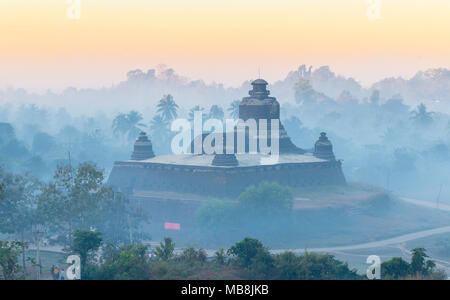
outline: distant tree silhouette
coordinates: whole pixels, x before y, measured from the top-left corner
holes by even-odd
[[[204,113],[204,108],[198,105],[195,106],[190,110],[188,115],[189,121],[193,121],[194,119],[194,114],[197,110],[198,111],[202,112],[202,114],[204,120],[207,116],[205,112]]]
[[[380,94],[378,90],[373,90],[373,91],[370,97],[370,104],[374,105],[378,105],[379,103],[380,98]]]
[[[146,127],[146,125],[139,122],[143,119],[141,114],[135,111],[131,111],[127,114],[121,113],[114,118],[112,126],[114,134],[117,136],[121,135],[126,136],[128,141],[134,140],[138,135],[141,130],[138,126]]]
[[[311,103],[315,101],[315,95],[316,93],[312,87],[309,81],[309,80],[301,78],[298,81],[295,85],[294,90],[295,88],[295,96],[296,102],[302,104],[306,104]]]
[[[154,151],[161,153],[170,153],[170,142],[172,134],[170,130],[169,125],[164,119],[161,115],[155,115],[152,119],[150,123],[150,132],[151,140],[154,146]]]
[[[428,112],[426,107],[422,102],[421,104],[417,106],[417,109],[411,112],[411,118],[415,124],[420,126],[422,127],[426,127],[430,125],[433,121],[433,114],[432,112]]]
[[[232,102],[227,110],[230,114],[230,115],[233,119],[237,119],[239,116],[239,107],[240,101],[238,100],[236,100]]]
[[[39,132],[34,136],[32,144],[32,148],[34,153],[41,154],[48,152],[55,146],[55,142],[53,137],[43,132]]]
[[[154,133],[162,133],[167,131],[168,129],[168,125],[167,123],[161,115],[155,115],[151,121],[150,124],[150,130]]]
[[[14,129],[11,124],[2,122],[1,124],[0,122],[0,145],[5,145],[9,143],[11,141],[16,139]]]
[[[170,122],[177,117],[177,111],[179,107],[175,102],[170,94],[166,95],[164,95],[162,99],[159,102],[157,106],[157,112],[161,114],[162,118],[167,122]]]
[[[209,114],[209,118],[219,119],[220,120],[224,118],[224,112],[222,108],[217,105],[212,105],[214,106],[211,106]]]

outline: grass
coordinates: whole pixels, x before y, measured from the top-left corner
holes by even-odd
[[[387,194],[383,189],[366,184],[358,183],[349,183],[344,186],[331,186],[309,187],[301,187],[292,189],[294,197],[294,209],[298,210],[305,209],[319,209],[337,207],[341,207],[359,205],[370,201],[374,198],[382,196],[387,196]]]

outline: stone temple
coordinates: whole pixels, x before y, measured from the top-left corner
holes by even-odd
[[[152,149],[152,145],[145,133],[141,133],[136,142],[130,160],[115,162],[109,178],[109,183],[130,195],[147,195],[143,198],[154,199],[170,198],[174,200],[184,199],[190,195],[190,199],[207,196],[218,197],[235,197],[249,186],[258,184],[263,181],[275,181],[281,184],[293,187],[332,185],[344,185],[346,181],[341,166],[341,161],[335,159],[331,142],[323,131],[314,146],[314,151],[311,153],[294,145],[281,123],[279,123],[279,157],[276,162],[264,163],[263,156],[259,151],[249,153],[246,140],[246,151],[242,153],[222,154],[184,154],[155,156]],[[244,97],[239,106],[239,118],[245,121],[249,119],[267,119],[269,124],[272,119],[280,120],[280,106],[275,97],[270,97],[266,80],[258,79],[252,82],[252,88],[248,97]]]

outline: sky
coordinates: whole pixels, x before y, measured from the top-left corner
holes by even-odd
[[[284,78],[288,72],[303,64],[316,66],[329,65],[336,73],[355,78],[366,86],[385,77],[396,76],[411,77],[416,71],[437,67],[450,68],[450,0],[380,0],[380,15],[373,14],[375,5],[366,0],[129,0],[80,0],[79,19],[69,18],[67,10],[74,7],[70,0],[0,0],[0,89],[19,86],[39,93],[48,89],[56,91],[72,86],[80,88],[93,88],[108,87],[126,79],[126,72],[133,69],[145,70],[164,64],[174,69],[180,74],[190,78],[223,83],[227,86],[238,86],[245,80],[256,78],[260,69],[261,76],[270,82]]]

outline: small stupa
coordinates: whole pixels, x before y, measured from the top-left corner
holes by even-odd
[[[329,160],[334,161],[335,157],[333,151],[333,147],[325,132],[321,132],[320,135],[319,139],[316,141],[314,149],[314,156],[321,159]]]
[[[134,151],[133,151],[131,156],[131,160],[144,160],[155,157],[152,147],[152,143],[151,142],[148,138],[145,132],[140,132],[139,136],[136,141],[134,145]]]

